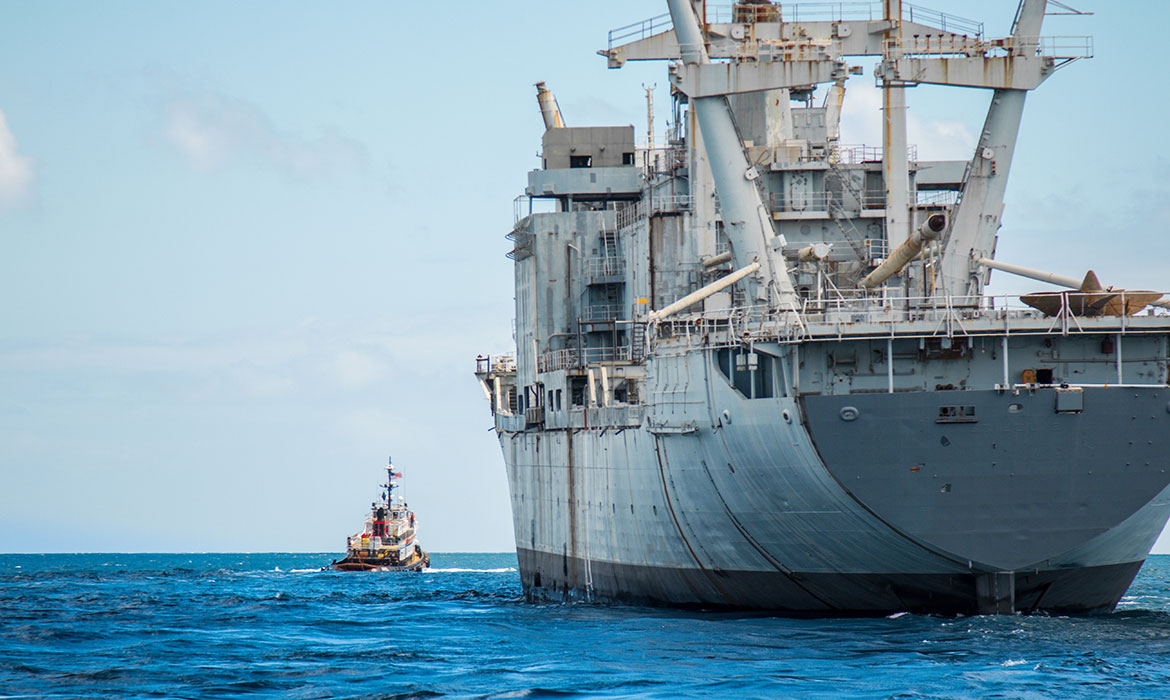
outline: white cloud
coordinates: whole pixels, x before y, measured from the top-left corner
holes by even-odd
[[[179,152],[194,169],[205,171],[219,169],[239,160],[251,159],[298,177],[313,177],[364,169],[368,158],[365,148],[358,142],[330,131],[317,138],[309,139],[280,131],[262,110],[248,102],[212,94],[205,94],[196,97],[174,100],[166,105],[162,130],[165,140]]]
[[[908,99],[907,122],[907,143],[917,147],[918,160],[967,160],[972,157],[976,139],[971,129],[962,120],[943,120],[923,119],[915,113],[912,101]],[[855,79],[848,84],[841,119],[841,144],[864,144],[879,147],[882,143],[882,109],[883,103],[881,90],[868,81]],[[913,91],[908,91],[908,97],[914,95]]]
[[[203,121],[189,107],[173,104],[168,107],[168,114],[165,130],[165,136],[188,160],[193,167],[203,170],[223,165],[231,149],[231,145],[224,130]]]
[[[976,139],[974,135],[964,122],[956,120],[924,120],[911,113],[907,119],[908,142],[917,146],[919,160],[969,160],[973,155]]]
[[[6,115],[0,110],[0,204],[17,205],[27,200],[30,194],[33,180],[33,162],[31,158],[19,154],[16,140],[8,125]]]

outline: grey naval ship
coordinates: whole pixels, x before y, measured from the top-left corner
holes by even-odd
[[[1009,37],[987,38],[982,24],[900,2],[793,5],[746,1],[723,7],[692,0],[669,0],[669,13],[615,30],[601,54],[612,69],[634,60],[667,61],[672,102],[664,141],[636,143],[634,126],[568,126],[548,86],[536,84],[544,125],[541,168],[531,171],[509,235],[515,278],[515,353],[478,357],[477,375],[490,402],[507,469],[521,579],[527,597],[763,610],[792,615],[874,615],[902,611],[947,614],[1110,611],[1127,590],[1170,515],[1170,316],[1159,293],[1102,286],[1093,274],[1072,278],[993,259],[1025,97],[1058,69],[1092,55],[1092,39],[1041,36],[1045,14],[1069,9],[1053,0],[1022,0]],[[924,84],[983,89],[991,98],[969,161],[919,160],[906,135],[906,90]],[[883,101],[881,146],[840,144],[839,119],[848,78],[866,71],[849,63],[869,56]],[[1056,285],[1024,297],[987,294],[993,270]]]

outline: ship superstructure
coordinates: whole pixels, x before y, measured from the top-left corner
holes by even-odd
[[[541,168],[531,171],[510,238],[516,283],[516,353],[478,358],[476,370],[491,404],[508,471],[520,569],[526,594],[824,614],[873,614],[904,610],[931,612],[1091,611],[1113,609],[1170,516],[1170,320],[1160,294],[1100,287],[1094,277],[1071,279],[994,260],[1008,174],[1027,94],[1059,68],[1092,54],[1091,39],[1039,36],[1046,0],[1022,0],[1009,37],[988,40],[981,24],[899,2],[783,5],[762,1],[725,6],[669,0],[669,14],[615,30],[602,53],[612,69],[632,60],[668,60],[673,108],[665,146],[636,145],[634,127],[569,127],[546,85],[536,86],[545,124]],[[921,161],[906,139],[906,90],[921,83],[990,90],[987,118],[969,161]],[[883,98],[881,147],[839,143],[839,118],[853,57],[875,57]],[[1004,270],[1074,289],[1019,298],[984,295],[991,270]],[[535,200],[553,202],[555,212],[533,213]]]

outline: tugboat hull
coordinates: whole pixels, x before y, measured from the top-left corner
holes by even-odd
[[[424,553],[421,557],[403,564],[395,563],[385,559],[367,559],[347,557],[330,565],[330,569],[340,571],[368,571],[391,572],[419,572],[429,566],[429,556]]]

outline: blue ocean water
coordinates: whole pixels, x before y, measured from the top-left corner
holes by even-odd
[[[521,599],[514,554],[433,554],[433,570],[420,574],[320,572],[331,554],[8,555],[0,555],[0,697],[75,698],[378,698],[478,697],[799,698],[1170,698],[1170,556],[1152,556],[1116,613],[1090,617],[1026,616],[949,618],[909,615],[888,618],[807,620],[577,604],[528,604]]]

